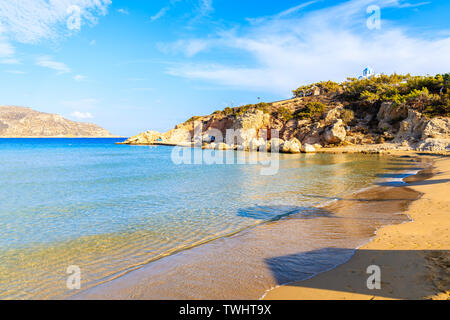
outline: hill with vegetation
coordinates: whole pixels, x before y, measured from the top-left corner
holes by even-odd
[[[378,145],[391,142],[390,148],[397,146],[426,151],[450,151],[450,74],[440,74],[433,76],[394,75],[380,75],[362,79],[350,78],[341,83],[325,81],[299,87],[293,91],[293,98],[269,103],[264,102],[219,110],[207,116],[195,116],[164,134],[150,131],[131,138],[125,143],[134,144],[151,144],[157,142],[173,144],[198,142],[194,140],[194,126],[201,126],[202,132],[215,131],[214,141],[209,141],[207,133],[200,142],[205,147],[227,149],[234,148],[247,150],[260,148],[263,143],[259,131],[277,130],[279,134],[281,150],[287,152],[314,150],[329,147],[355,145]],[[240,130],[237,143],[226,141],[226,129]],[[253,129],[256,133],[247,133]]]

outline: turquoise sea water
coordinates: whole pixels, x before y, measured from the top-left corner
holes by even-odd
[[[331,199],[371,185],[378,175],[383,173],[389,158],[365,155],[280,155],[280,171],[274,176],[261,176],[259,165],[175,165],[171,159],[172,147],[127,146],[114,144],[124,139],[0,139],[0,298],[60,298],[70,294],[66,287],[66,267],[77,264],[82,270],[83,287],[87,288],[115,277],[126,271],[170,254],[269,220],[300,212],[305,208],[322,204]]]

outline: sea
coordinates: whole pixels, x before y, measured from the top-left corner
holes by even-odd
[[[200,256],[220,251],[220,242],[233,237],[233,248],[244,248],[246,239],[239,242],[239,236],[266,224],[276,224],[286,219],[304,216],[301,232],[296,234],[298,240],[287,243],[290,252],[316,250],[339,247],[354,248],[369,240],[376,230],[367,226],[401,222],[406,220],[395,215],[377,217],[376,213],[359,212],[350,229],[343,233],[311,232],[327,224],[327,230],[336,230],[343,222],[321,208],[361,190],[374,187],[385,178],[398,179],[399,170],[409,168],[408,161],[383,155],[317,154],[279,155],[277,173],[270,175],[261,175],[261,163],[201,164],[177,163],[173,161],[173,146],[133,146],[115,144],[126,140],[121,138],[66,138],[12,139],[0,139],[0,299],[63,299],[118,279],[127,274],[165,262],[169,267],[184,266],[186,262],[180,254],[196,249]],[[225,258],[220,264],[220,274],[227,274],[227,282],[247,281],[245,259],[228,275]],[[265,277],[275,279],[263,281],[251,297],[261,296],[271,285],[296,280],[295,276],[281,280],[269,272]],[[215,280],[208,277],[203,288],[196,277],[196,288],[190,289],[188,298],[215,298],[208,295],[210,283]],[[169,298],[185,298],[186,285],[173,286],[172,281]],[[267,257],[260,263],[273,270],[283,270],[283,260],[272,260],[267,266]],[[252,260],[270,254],[264,247],[252,249]],[[81,280],[80,289],[73,287],[74,270],[78,271]],[[247,154],[242,151],[215,151],[239,157]],[[358,241],[345,242],[350,233],[358,235]],[[314,259],[308,259],[308,272],[315,270]],[[164,287],[165,275],[163,270],[159,275],[160,286]],[[163,291],[159,294],[155,291],[154,298],[167,298]],[[330,261],[334,261],[331,255],[340,255],[339,251],[330,250]],[[192,270],[183,278],[188,282]],[[323,267],[323,256],[317,268]],[[231,297],[240,298],[238,291]],[[209,263],[209,267],[214,269],[214,261]],[[249,297],[243,292],[242,297]]]

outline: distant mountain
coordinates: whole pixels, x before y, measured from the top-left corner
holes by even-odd
[[[109,131],[94,124],[77,122],[66,119],[59,115],[55,114],[50,114],[36,111],[30,108],[11,106],[0,106],[0,137],[114,137]]]

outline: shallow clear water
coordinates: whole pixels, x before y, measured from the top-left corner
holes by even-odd
[[[115,145],[121,139],[0,139],[0,298],[59,298],[71,294],[66,288],[66,270],[69,265],[77,265],[82,269],[83,289],[115,277],[123,272],[179,250],[185,249],[212,239],[230,234],[265,221],[300,212],[306,208],[324,203],[334,198],[371,185],[378,175],[384,173],[390,158],[366,155],[280,155],[280,171],[274,176],[261,176],[259,165],[175,165],[171,159],[172,148],[163,146],[156,147]]]

